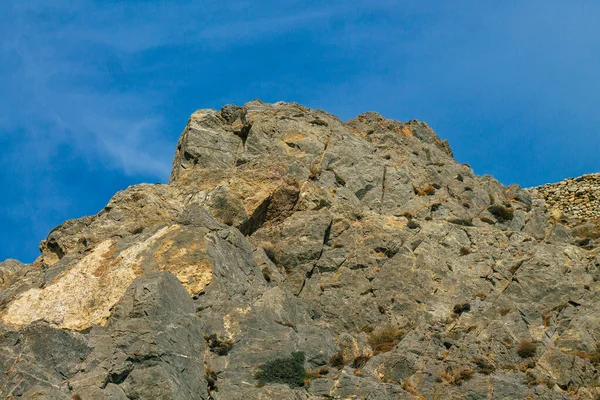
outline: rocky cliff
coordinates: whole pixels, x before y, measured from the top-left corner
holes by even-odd
[[[543,200],[515,185],[506,187],[490,176],[476,176],[468,165],[456,163],[449,146],[424,123],[390,121],[375,113],[365,113],[345,123],[331,114],[288,103],[266,104],[256,100],[241,107],[197,111],[191,117],[177,145],[170,182],[166,185],[137,185],[120,192],[95,216],[68,221],[54,229],[40,245],[42,255],[30,266],[11,260],[0,263],[0,361],[2,398],[57,399],[598,399],[600,358],[600,254],[597,248],[580,242],[569,227],[550,215]]]
[[[597,245],[600,238],[600,173],[584,175],[576,178],[569,178],[557,183],[544,185],[529,189],[533,196],[544,200],[552,221],[561,223],[572,228],[573,235],[579,239],[579,245],[589,247]]]

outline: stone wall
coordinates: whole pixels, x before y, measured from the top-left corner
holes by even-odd
[[[547,184],[529,189],[533,196],[544,199],[548,210],[553,218],[565,222],[571,226],[593,221],[600,218],[600,173],[595,173],[581,176],[576,178],[569,178],[557,183]]]

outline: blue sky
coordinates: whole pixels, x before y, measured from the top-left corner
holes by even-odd
[[[176,142],[190,114],[198,108],[218,108],[227,103],[241,104],[253,99],[294,101],[331,112],[346,120],[371,109],[396,120],[420,119],[429,123],[442,138],[448,138],[458,160],[470,164],[478,174],[490,173],[506,184],[536,185],[600,170],[598,151],[600,147],[600,2],[596,0],[546,0],[326,1],[299,0],[227,1],[4,0],[0,2],[0,180],[0,260],[13,257],[29,263],[38,256],[38,242],[63,220],[97,213],[115,192],[138,182],[167,182]]]

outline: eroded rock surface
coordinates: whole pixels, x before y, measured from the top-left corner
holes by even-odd
[[[41,256],[29,266],[10,259],[0,264],[0,364],[5,373],[0,376],[0,391],[3,398],[90,399],[501,399],[596,399],[600,394],[600,297],[600,255],[597,248],[581,242],[574,230],[549,213],[544,200],[515,185],[506,187],[490,176],[476,176],[468,165],[456,163],[448,143],[440,140],[427,124],[416,121],[401,123],[368,112],[344,123],[332,115],[291,103],[266,104],[256,100],[241,107],[228,105],[221,110],[200,110],[192,115],[178,143],[168,185],[136,185],[118,193],[99,214],[62,223],[40,244]],[[265,363],[303,351],[308,375],[302,388],[276,384],[257,385],[256,373]]]

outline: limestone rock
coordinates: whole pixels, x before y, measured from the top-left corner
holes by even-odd
[[[455,162],[448,142],[441,140],[427,124],[418,121],[396,122],[369,111],[345,123],[331,114],[292,103],[267,104],[257,100],[242,106],[226,105],[220,110],[200,110],[192,115],[177,145],[169,184],[136,185],[116,194],[99,214],[68,221],[53,230],[40,245],[41,255],[31,266],[10,260],[0,263],[0,367],[0,389],[4,398],[161,399],[328,399],[495,398],[594,399],[600,396],[600,255],[596,242],[595,176],[534,189],[504,186],[491,176],[476,176],[468,165]],[[273,383],[260,387],[254,375],[264,364],[299,351],[305,354],[306,381],[302,388]]]

